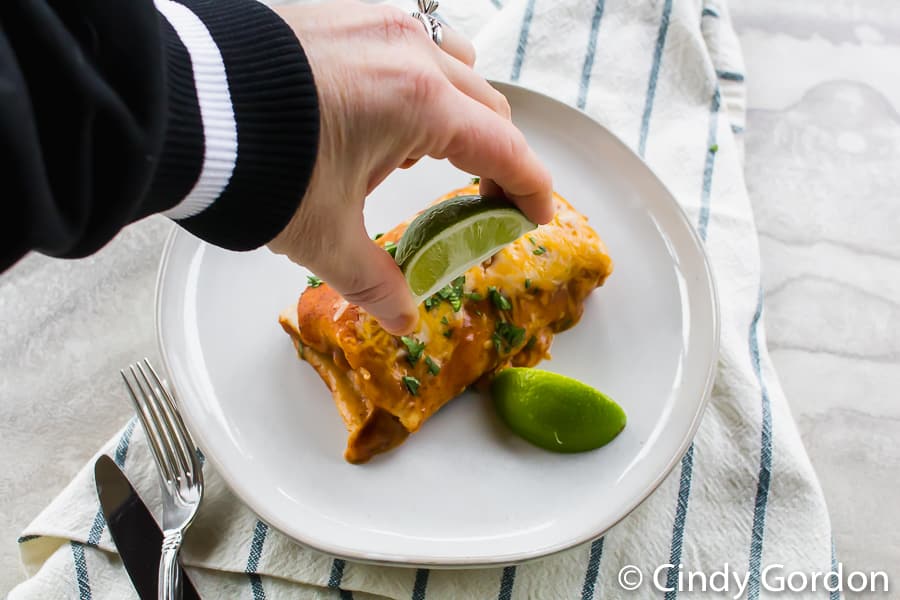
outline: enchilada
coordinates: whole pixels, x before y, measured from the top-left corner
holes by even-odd
[[[575,325],[582,314],[584,300],[612,273],[612,262],[602,241],[584,217],[559,195],[554,194],[557,212],[553,220],[513,242],[486,261],[473,267],[419,306],[420,320],[414,333],[400,338],[384,331],[373,317],[345,300],[326,283],[305,289],[297,305],[284,311],[278,321],[293,340],[299,356],[311,365],[326,383],[349,432],[345,460],[359,464],[402,443],[410,433],[416,432],[439,408],[473,384],[489,381],[493,374],[510,366],[532,366],[548,357],[553,335]],[[377,239],[377,245],[397,244],[410,221],[404,222]],[[438,200],[479,192],[476,184],[452,192]]]

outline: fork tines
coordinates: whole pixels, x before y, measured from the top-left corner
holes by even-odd
[[[142,362],[134,363],[120,373],[127,386],[137,414],[143,425],[161,476],[170,484],[188,479],[194,479],[199,468],[193,442],[176,408],[173,397],[146,357]]]

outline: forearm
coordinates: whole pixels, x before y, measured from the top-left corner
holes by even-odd
[[[270,10],[252,0],[186,1],[160,0],[155,7],[147,0],[122,3],[103,1],[57,6],[26,0],[11,0],[0,7],[5,37],[0,38],[0,133],[4,149],[4,210],[1,267],[5,268],[30,250],[66,257],[85,255],[104,245],[124,224],[162,210],[202,238],[230,249],[249,249],[270,241],[289,220],[303,195],[315,160],[319,121],[316,94],[309,65],[292,31]]]

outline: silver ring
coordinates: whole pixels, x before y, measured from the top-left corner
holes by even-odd
[[[438,0],[418,0],[418,6],[419,10],[411,13],[411,16],[419,21],[425,29],[429,37],[433,40],[436,45],[441,46],[443,41],[442,30],[442,24],[433,15],[439,5]]]

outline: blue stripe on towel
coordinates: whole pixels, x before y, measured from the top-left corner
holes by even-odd
[[[268,525],[260,520],[257,520],[250,548],[246,570],[247,573],[255,573],[257,570],[268,531]]]
[[[702,17],[709,17],[718,18],[720,15],[714,8],[704,7],[701,14]]]
[[[343,572],[345,564],[345,561],[341,559],[334,559],[332,563],[332,568],[327,586],[333,589],[337,589],[340,585],[343,576]]]
[[[89,546],[96,547],[99,541],[106,524],[104,515],[101,508],[95,515],[92,525],[85,543]]]
[[[677,596],[679,568],[681,562],[683,543],[683,538],[691,489],[694,448],[693,442],[683,457],[681,463],[681,472],[676,512],[673,524],[673,531],[669,562],[671,566],[667,573],[666,587],[665,600],[674,600]]]
[[[76,580],[78,587],[80,600],[91,600],[92,595],[89,578],[87,570],[86,561],[84,550],[84,546],[80,543],[71,540],[70,545],[72,551]]]
[[[750,327],[749,342],[752,365],[760,386],[762,411],[760,462],[756,497],[755,501],[749,562],[748,600],[758,600],[760,592],[760,573],[765,527],[766,510],[771,476],[772,454],[772,420],[769,396],[761,370],[758,331],[763,305],[763,294],[760,286],[757,307]]]
[[[115,462],[120,469],[124,467],[137,418],[136,416],[130,419],[125,428],[118,442],[113,456]],[[102,509],[98,508],[93,521],[85,543],[90,546],[95,547],[98,545],[106,524]]]
[[[248,575],[254,600],[265,600],[266,596],[265,590],[262,583],[261,577],[256,573],[264,546],[268,531],[268,525],[257,519],[249,552],[247,564],[245,571]]]
[[[503,569],[497,600],[509,600],[511,599],[516,573],[516,566],[508,566]]]
[[[590,554],[582,591],[582,600],[593,600],[595,589],[599,573],[599,567],[602,556],[604,539],[601,537],[592,543],[590,549]]]
[[[744,127],[743,127],[739,125],[731,124],[731,129],[734,134],[740,134],[744,132]]]
[[[511,80],[515,82],[519,80],[527,46],[531,22],[533,18],[535,0],[528,0],[520,32],[520,36],[516,50],[511,76]]]
[[[586,105],[586,101],[596,50],[596,43],[600,24],[604,10],[605,0],[597,0],[592,20],[591,29],[587,50],[584,60],[577,104],[579,109],[584,109]]]
[[[266,595],[260,575],[253,573],[248,573],[248,575],[254,600],[266,600]]]
[[[425,600],[426,595],[426,591],[430,570],[428,569],[416,569],[414,587],[412,595],[412,600]]]
[[[650,119],[652,111],[662,55],[666,40],[672,6],[672,0],[665,0],[660,22],[654,53],[653,61],[650,74],[642,119],[638,150],[639,155],[643,157],[645,153],[647,136],[648,135]]]
[[[705,242],[707,238],[707,232],[710,213],[710,204],[712,177],[718,148],[717,147],[718,118],[721,100],[720,91],[716,89],[712,101],[710,112],[710,119],[707,139],[706,154],[703,176],[700,211],[698,222],[698,232],[701,238]]]
[[[692,483],[692,476],[694,457],[694,444],[692,443],[683,457],[681,463],[681,472],[676,511],[674,521],[669,564],[674,565],[668,569],[666,587],[672,590],[665,593],[665,600],[674,600],[677,596],[677,583],[679,572],[678,568],[682,559],[683,539],[687,516]],[[710,197],[713,169],[717,152],[715,145],[717,140],[718,118],[720,106],[720,91],[716,88],[711,103],[701,195],[700,215],[698,221],[698,233],[703,241],[706,242],[710,210]]]
[[[114,461],[120,468],[124,468],[125,462],[134,428],[136,424],[137,417],[135,416],[128,422],[118,443],[114,455]]]
[[[17,539],[17,543],[19,544],[34,540],[39,538],[43,536],[37,535],[23,535],[25,536],[21,536]]]
[[[343,576],[344,569],[346,564],[344,560],[335,558],[332,563],[332,568],[327,586],[331,589],[339,590],[341,600],[352,600],[353,597],[352,592],[340,588]]]
[[[743,82],[745,78],[743,74],[729,71],[717,70],[716,73],[717,77],[723,80],[738,82]]]
[[[499,9],[498,10],[502,9],[503,6],[500,0],[491,0],[491,1],[495,8]]]

